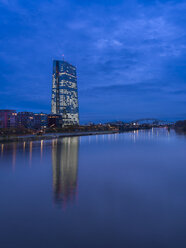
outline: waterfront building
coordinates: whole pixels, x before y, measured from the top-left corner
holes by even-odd
[[[43,129],[47,128],[48,124],[48,115],[44,113],[35,113],[34,116],[34,128],[39,129]]]
[[[51,127],[59,127],[57,128],[62,127],[63,121],[62,116],[61,115],[51,114],[49,115],[48,116],[48,121],[47,121],[49,129]]]
[[[32,128],[34,127],[34,113],[32,112],[19,112],[17,115],[17,127]]]
[[[63,120],[63,126],[70,125],[79,125],[79,112],[78,101],[77,82],[76,67],[72,66],[72,65],[65,61],[54,60],[53,63],[53,72],[52,93],[52,114],[59,115],[61,115]]]
[[[15,127],[16,125],[16,120],[17,114],[15,110],[0,110],[0,128],[8,128]]]

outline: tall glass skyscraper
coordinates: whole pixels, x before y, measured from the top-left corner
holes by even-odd
[[[53,63],[53,74],[52,95],[52,114],[61,115],[63,120],[63,125],[74,125],[79,124],[79,112],[78,101],[77,82],[76,67],[72,66],[72,65],[65,61],[54,60]]]

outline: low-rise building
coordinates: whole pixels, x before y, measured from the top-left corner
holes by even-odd
[[[12,128],[16,126],[16,120],[17,114],[15,110],[0,110],[0,128]]]
[[[45,129],[48,125],[48,115],[44,113],[35,113],[34,116],[34,128],[37,129]]]
[[[61,115],[53,114],[49,114],[48,117],[48,125],[49,129],[51,127],[62,127],[63,121],[62,116]]]
[[[32,128],[34,128],[34,113],[32,112],[19,112],[17,115],[17,127]]]

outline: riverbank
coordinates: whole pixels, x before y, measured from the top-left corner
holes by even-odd
[[[93,135],[98,135],[111,134],[120,133],[117,131],[89,131],[87,132],[80,132],[62,133],[49,133],[41,135],[28,135],[12,136],[0,137],[0,143],[11,142],[23,142],[32,141],[47,140],[59,138],[68,137],[86,136]]]
[[[140,127],[128,127],[120,128],[119,130],[115,130],[101,131],[102,130],[94,131],[83,131],[65,132],[47,133],[39,135],[35,134],[16,135],[2,136],[0,136],[0,145],[1,143],[14,142],[23,142],[32,141],[49,140],[58,138],[69,137],[87,136],[94,135],[100,135],[113,134],[127,132],[131,132],[133,131],[151,129],[152,127],[153,126],[146,127],[142,126]]]

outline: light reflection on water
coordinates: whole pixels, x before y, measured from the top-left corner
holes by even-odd
[[[1,201],[0,214],[0,238],[2,247],[28,247],[58,247],[71,248],[78,247],[85,248],[105,247],[109,248],[120,247],[142,248],[186,247],[185,231],[186,227],[186,196],[185,192],[186,184],[186,157],[185,153],[186,147],[186,136],[162,128],[158,129],[135,131],[121,134],[99,135],[48,140],[43,140],[35,142],[11,143],[0,144],[0,197]]]
[[[66,207],[66,203],[69,202],[73,202],[76,197],[77,189],[78,164],[78,155],[79,141],[77,137],[72,137],[74,138],[64,138],[60,140],[56,140],[56,141],[52,146],[52,157],[53,179],[53,184],[54,198],[56,203],[61,203],[63,207]]]

